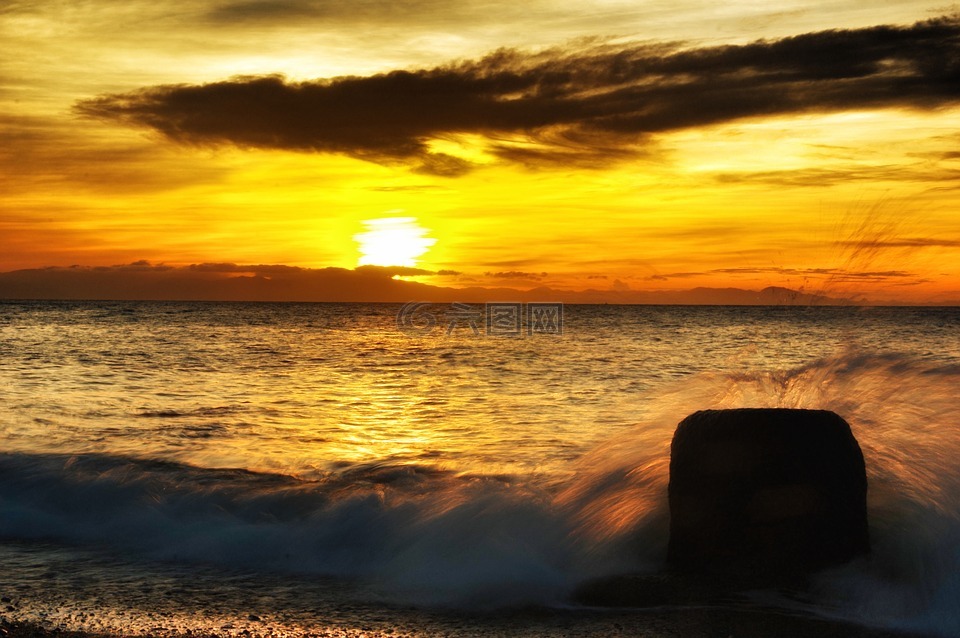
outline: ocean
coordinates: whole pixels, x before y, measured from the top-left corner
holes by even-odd
[[[712,635],[731,614],[762,608],[766,613],[832,619],[861,627],[960,636],[960,308],[617,306],[484,307],[452,305],[120,302],[2,302],[0,306],[0,584],[0,618],[86,632],[249,635],[638,635]],[[834,410],[848,421],[866,457],[872,555],[817,576],[808,592],[759,591],[722,609],[608,611],[577,608],[569,594],[591,577],[662,570],[668,532],[667,489],[670,438],[679,420],[698,409],[735,407],[796,407]]]

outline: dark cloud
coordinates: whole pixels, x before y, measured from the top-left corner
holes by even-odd
[[[478,133],[493,139],[492,151],[507,160],[537,165],[559,161],[593,164],[615,161],[638,151],[653,134],[753,117],[823,111],[893,107],[934,109],[960,102],[960,18],[941,18],[905,26],[882,26],[853,30],[831,30],[742,45],[685,49],[676,44],[615,46],[603,45],[576,51],[553,50],[533,55],[504,49],[483,58],[429,69],[291,83],[280,76],[243,77],[202,85],[162,85],[127,93],[102,95],[76,104],[79,114],[149,127],[177,142],[338,153],[376,162],[409,164],[422,172],[456,177],[472,168],[465,160],[430,151],[429,140],[462,133]],[[264,11],[281,3],[246,4],[246,12]]]
[[[330,301],[349,302],[372,301],[404,303],[413,300],[429,300],[434,302],[547,301],[577,303],[703,304],[814,304],[851,303],[849,299],[835,299],[780,287],[769,287],[760,291],[725,288],[657,291],[633,290],[616,280],[610,290],[561,291],[542,286],[526,290],[506,288],[446,288],[392,278],[393,268],[363,267],[352,270],[332,267],[315,269],[273,264],[204,263],[187,266],[173,266],[140,260],[133,263],[102,267],[81,266],[51,267],[0,272],[0,299],[68,299],[262,301]],[[840,269],[816,269],[744,268],[711,270],[700,274],[727,272],[766,272],[783,274],[809,272],[834,273],[833,282],[870,283],[880,282],[900,286],[913,286],[931,281],[900,271],[859,272]],[[955,295],[951,292],[942,298],[956,305]],[[663,280],[674,275],[656,275],[650,279]]]
[[[406,0],[399,2],[388,0],[351,0],[347,2],[340,0],[246,0],[242,1],[225,1],[217,3],[203,13],[204,21],[220,26],[242,26],[247,25],[261,29],[265,26],[287,26],[293,23],[306,21],[382,21],[386,20],[403,21],[416,17],[418,21],[441,19],[445,16],[479,15],[479,7],[474,8],[465,2],[450,3],[443,0]]]
[[[548,273],[544,272],[539,273],[518,271],[503,271],[499,272],[484,272],[485,276],[494,278],[511,279],[526,279],[539,280],[548,276]]]
[[[172,266],[140,260],[129,264],[110,266],[80,266],[27,269],[0,273],[0,299],[137,299],[311,301],[408,301],[414,298],[422,298],[441,289],[413,282],[399,281],[392,278],[396,274],[431,273],[414,269],[367,266],[352,270],[332,267],[313,269],[281,265],[255,265],[224,263],[208,263],[185,266]]]
[[[152,264],[146,260],[139,260],[129,264],[125,264],[110,266],[102,266],[92,267],[93,272],[166,272],[175,268],[165,264]],[[74,270],[80,270],[84,267],[77,265],[69,267]],[[54,267],[47,270],[57,270]]]
[[[309,269],[277,265],[201,264],[190,266],[170,266],[141,261],[130,264],[104,267],[76,266],[18,270],[0,273],[0,299],[189,300],[230,301],[321,301],[356,302],[373,301],[403,303],[415,300],[474,303],[506,300],[584,303],[639,303],[728,304],[833,303],[839,301],[782,288],[768,288],[762,291],[701,288],[685,291],[653,291],[631,290],[621,283],[610,290],[560,291],[543,286],[526,290],[503,288],[447,288],[393,279],[388,270],[369,268],[348,269],[334,268]]]
[[[279,264],[260,264],[254,265],[227,263],[204,263],[185,266],[190,270],[196,272],[225,273],[251,273],[264,276],[271,275],[296,274],[306,272],[311,269]],[[364,265],[356,268],[355,272],[377,276],[388,277],[399,276],[420,276],[440,274],[446,271],[436,272],[424,269],[402,266],[384,266]],[[149,264],[145,261],[135,262],[135,265]]]
[[[389,277],[398,276],[416,276],[433,275],[438,274],[433,271],[413,267],[397,266],[384,266],[364,265],[356,268],[357,272],[365,273]]]
[[[293,266],[272,264],[268,265],[259,264],[257,265],[242,265],[231,263],[204,263],[190,265],[185,268],[195,272],[226,273],[253,273],[261,275],[280,274],[289,274],[301,272],[305,269]]]

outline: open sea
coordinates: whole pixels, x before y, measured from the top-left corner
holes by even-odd
[[[132,302],[0,302],[0,597],[0,619],[32,621],[49,628],[130,634],[405,636],[718,635],[726,610],[828,618],[865,627],[949,637],[960,633],[960,308],[564,306],[561,331],[522,324],[519,334],[507,335],[451,306],[422,307],[416,322],[394,304],[291,304]],[[680,419],[700,408],[791,407],[834,410],[849,422],[866,458],[872,555],[818,576],[808,592],[756,592],[725,609],[598,610],[570,603],[572,589],[589,578],[625,573],[655,573],[663,567],[668,532],[667,487],[670,438]]]

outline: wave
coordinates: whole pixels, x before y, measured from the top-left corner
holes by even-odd
[[[159,410],[142,409],[134,415],[141,418],[172,418],[221,416],[234,414],[248,410],[247,408],[238,406],[218,406],[214,407],[200,407],[190,410],[158,409]]]
[[[0,454],[0,536],[15,539],[44,539],[101,547],[164,561],[217,564],[234,568],[361,578],[392,599],[473,607],[560,603],[584,579],[626,572],[655,572],[661,568],[669,529],[666,494],[670,439],[677,423],[695,409],[745,407],[821,408],[836,411],[850,423],[866,457],[869,485],[868,504],[873,552],[869,557],[820,575],[814,584],[808,609],[817,613],[873,625],[951,635],[960,633],[960,494],[960,431],[955,393],[960,369],[900,355],[870,356],[854,352],[791,370],[697,375],[668,388],[646,404],[636,426],[584,455],[571,469],[572,478],[545,483],[533,476],[483,476],[403,463],[348,465],[319,478],[197,467],[165,461],[102,455]]]
[[[352,467],[320,480],[302,480],[295,477],[238,470],[204,469],[175,463],[90,454],[74,456],[58,455],[0,454],[0,536],[12,539],[38,539],[94,545],[163,561],[217,564],[233,568],[368,578],[380,589],[407,600],[452,603],[467,600],[494,605],[519,602],[544,602],[557,598],[570,583],[564,569],[565,532],[545,493],[525,488],[504,477],[471,477],[415,465],[379,464]]]

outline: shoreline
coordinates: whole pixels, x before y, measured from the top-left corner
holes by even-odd
[[[162,638],[257,638],[301,636],[351,638],[425,638],[438,635],[452,638],[516,636],[531,638],[568,638],[641,636],[651,638],[708,638],[716,636],[735,636],[739,638],[758,638],[776,635],[788,635],[795,638],[921,638],[931,635],[870,627],[807,615],[790,614],[766,609],[700,608],[672,608],[616,610],[600,609],[559,610],[538,608],[524,611],[454,613],[423,610],[385,610],[374,618],[357,618],[352,622],[333,622],[319,618],[314,626],[282,627],[268,625],[258,629],[232,627],[219,629],[178,631],[160,627],[144,631],[104,631],[88,632],[51,624],[47,626],[24,620],[9,620],[5,614],[0,614],[0,638],[119,638],[123,636],[146,636]]]

